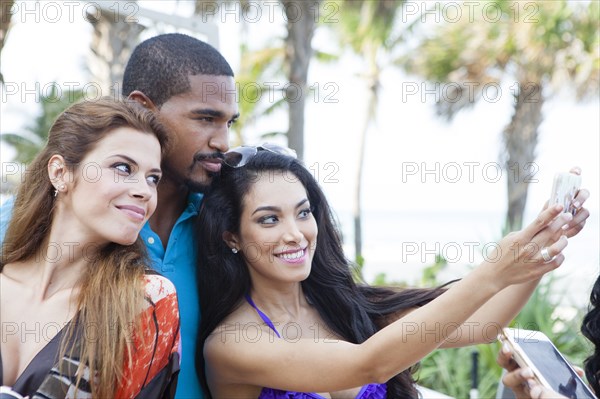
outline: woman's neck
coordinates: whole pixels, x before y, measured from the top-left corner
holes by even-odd
[[[36,286],[36,292],[39,292],[39,300],[42,301],[51,297],[57,293],[66,290],[73,290],[78,286],[88,264],[89,263],[82,258],[72,262],[56,262],[44,260],[37,264],[35,273],[37,277],[33,281]]]
[[[30,293],[29,298],[34,301],[43,302],[60,292],[67,290],[72,291],[77,288],[88,262],[83,259],[79,259],[69,263],[59,259],[54,259],[45,254],[46,244],[41,250],[29,259],[5,265],[1,273],[22,286],[24,290]]]
[[[62,218],[56,217],[53,222],[48,236],[32,259],[24,263],[31,263],[29,280],[34,286],[35,291],[39,294],[40,302],[61,291],[75,288],[79,283],[89,264],[93,262],[101,247],[105,246],[106,242],[98,242],[80,233],[78,228]]]
[[[273,317],[286,316],[295,319],[301,315],[303,310],[309,305],[305,297],[300,283],[294,283],[292,284],[275,286],[263,284],[254,284],[251,290],[250,295],[255,304],[265,313]]]

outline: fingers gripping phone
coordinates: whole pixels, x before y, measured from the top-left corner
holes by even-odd
[[[571,399],[596,399],[596,397],[585,383],[577,374],[566,359],[562,355],[546,335],[538,331],[506,328],[500,334],[499,339],[509,345],[513,353],[513,358],[520,367],[529,367],[533,372],[535,378],[541,385],[551,389]]]
[[[581,185],[581,176],[571,173],[557,173],[554,177],[553,185],[551,195],[549,202],[549,206],[557,204],[563,205],[563,212],[574,214],[576,210],[573,205],[573,201]]]

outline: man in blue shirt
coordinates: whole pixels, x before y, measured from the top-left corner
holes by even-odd
[[[180,306],[182,347],[181,370],[179,375],[176,398],[195,399],[203,397],[195,365],[196,342],[200,319],[196,275],[197,246],[193,225],[199,210],[203,192],[208,188],[213,177],[220,172],[222,154],[228,150],[228,138],[229,128],[239,116],[233,72],[224,57],[210,45],[189,36],[181,34],[166,34],[151,38],[141,43],[135,48],[125,69],[123,81],[123,95],[156,113],[169,134],[168,150],[162,162],[163,175],[158,190],[158,204],[155,212],[143,229],[140,234],[147,246],[154,268],[173,282],[176,287]],[[9,200],[0,210],[0,234],[3,239],[11,213],[13,200]]]
[[[170,147],[162,163],[163,176],[158,189],[158,205],[154,214],[140,233],[146,243],[155,269],[172,281],[177,289],[180,307],[182,344],[182,362],[176,398],[198,398],[202,396],[195,365],[196,341],[199,324],[199,306],[196,282],[196,258],[197,244],[194,234],[193,224],[199,209],[203,191],[207,188],[213,177],[220,172],[222,153],[228,150],[228,138],[229,128],[239,115],[233,73],[228,63],[218,51],[206,43],[182,34],[166,34],[149,39],[139,44],[132,54],[124,72],[123,85],[123,95],[138,102],[156,113],[169,133]]]

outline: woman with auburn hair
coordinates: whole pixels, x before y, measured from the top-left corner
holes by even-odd
[[[525,303],[544,274],[558,267],[565,260],[561,252],[567,244],[567,237],[581,231],[586,217],[584,213],[574,219],[557,205],[543,210],[535,221],[520,231],[507,235],[498,244],[495,252],[464,278],[445,287],[398,290],[357,284],[343,250],[342,243],[326,198],[313,176],[294,156],[290,149],[264,144],[257,147],[240,147],[225,153],[220,177],[204,200],[198,221],[199,256],[198,275],[202,321],[197,364],[204,366],[203,387],[213,398],[306,399],[345,398],[368,399],[419,397],[412,374],[413,366],[429,353],[440,347],[455,347],[493,341],[502,327],[508,324]]]
[[[12,217],[2,248],[0,267],[0,320],[3,330],[0,346],[0,385],[9,386],[17,393],[35,398],[91,397],[96,398],[165,398],[174,396],[179,360],[179,316],[175,289],[169,280],[150,271],[144,244],[137,234],[156,208],[157,186],[161,177],[161,157],[166,145],[166,133],[153,114],[135,103],[102,97],[99,101],[76,103],[60,115],[50,130],[47,144],[30,165],[16,196]]]

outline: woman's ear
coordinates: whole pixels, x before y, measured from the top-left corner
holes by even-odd
[[[134,101],[142,105],[143,107],[152,111],[157,111],[158,109],[151,99],[146,95],[142,92],[138,90],[134,90],[129,94],[128,99],[132,101]]]
[[[225,243],[231,248],[232,252],[236,253],[241,249],[237,237],[232,233],[228,231],[227,231],[223,233],[222,238]]]
[[[62,155],[55,154],[49,159],[47,167],[49,179],[54,187],[55,191],[55,196],[59,193],[65,192],[67,190],[68,176],[68,171],[65,160]]]

